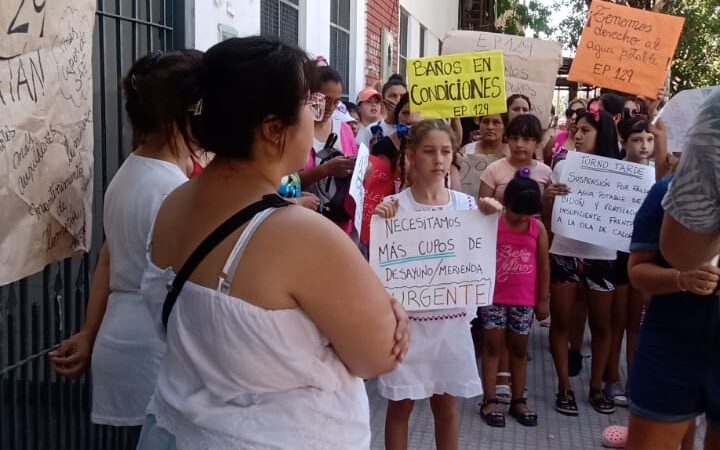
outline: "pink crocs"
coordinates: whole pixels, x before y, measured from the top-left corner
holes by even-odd
[[[606,428],[603,433],[603,446],[607,448],[616,449],[621,449],[625,448],[627,442],[628,432],[628,428],[623,426],[614,425]]]

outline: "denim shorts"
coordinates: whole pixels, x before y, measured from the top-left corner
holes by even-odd
[[[689,354],[646,335],[641,331],[631,370],[628,389],[630,410],[633,414],[648,420],[664,423],[676,423],[688,421],[705,412],[708,422],[716,429],[720,430],[720,360],[716,357],[706,357],[696,354]]]
[[[514,332],[521,335],[528,335],[530,331],[534,315],[534,308],[525,306],[505,305],[493,305],[495,304],[479,308],[480,313],[483,326],[485,330],[502,329],[509,329]]]

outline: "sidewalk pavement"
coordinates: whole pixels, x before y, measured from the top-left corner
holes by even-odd
[[[587,450],[602,449],[602,431],[609,425],[627,425],[628,408],[617,407],[615,414],[605,415],[594,412],[587,399],[589,379],[590,358],[583,359],[583,369],[579,376],[572,379],[580,413],[578,417],[563,416],[555,411],[556,378],[552,358],[549,352],[548,329],[534,323],[528,350],[533,359],[528,364],[528,405],[538,413],[538,426],[533,428],[524,427],[506,414],[506,428],[492,428],[486,425],[479,415],[479,399],[459,399],[460,417],[460,450]],[[434,430],[433,419],[428,400],[416,402],[409,426],[410,441],[409,450],[434,450]],[[384,450],[384,428],[386,401],[378,395],[375,381],[369,381],[367,385],[370,402],[372,437],[372,450]],[[589,354],[589,334],[588,330],[583,354]],[[700,437],[705,433],[699,429],[696,449],[702,448]],[[626,377],[625,363],[622,363],[622,377]]]

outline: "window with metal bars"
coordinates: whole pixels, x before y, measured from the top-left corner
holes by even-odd
[[[295,44],[299,44],[299,0],[261,0],[261,34],[278,36],[282,40],[289,43]]]
[[[399,43],[399,74],[406,78],[407,57],[408,49],[408,15],[403,9],[400,16]]]
[[[348,92],[350,69],[350,51],[351,7],[351,0],[330,0],[331,11],[330,20],[330,65],[339,72],[343,79],[343,96],[347,98]]]

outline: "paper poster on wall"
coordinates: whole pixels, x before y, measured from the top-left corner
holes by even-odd
[[[506,112],[506,100],[503,55],[501,51],[490,51],[411,59],[407,60],[408,88],[411,111],[421,113],[424,118],[435,119],[475,117]]]
[[[563,164],[560,182],[566,184],[570,190],[570,194],[556,197],[552,213],[552,231],[561,236],[622,251],[628,252],[632,235],[634,218],[646,195],[655,182],[654,167],[577,152],[570,152]]]
[[[369,161],[369,151],[365,144],[361,144],[357,155],[355,165],[351,179],[349,194],[355,201],[354,226],[359,233],[362,229],[363,211],[365,189],[364,188],[364,180],[367,172]]]
[[[88,250],[90,244],[93,178],[92,67],[91,60],[96,1],[88,0],[29,2],[18,0],[5,0],[0,11],[0,201],[3,209],[3,219],[0,223],[0,286],[39,271],[48,263]]]
[[[523,94],[530,98],[532,105],[531,112],[539,118],[543,124],[549,124],[551,117],[551,108],[558,70],[562,64],[562,46],[559,42],[503,34],[474,31],[458,30],[449,32],[442,41],[442,55],[481,51],[502,50],[505,67],[506,95]]]
[[[485,306],[491,304],[494,290],[498,215],[484,215],[477,211],[437,211],[431,212],[401,213],[390,219],[372,217],[370,244],[370,264],[388,292],[409,311]]]
[[[668,150],[671,152],[682,152],[686,144],[688,132],[695,121],[698,115],[701,104],[711,95],[720,91],[720,86],[713,86],[704,88],[682,91],[673,96],[658,114],[658,118],[662,119],[665,124],[667,131]]]
[[[684,24],[684,18],[657,13],[598,0],[594,0],[591,5],[568,78],[572,81],[608,88],[621,92],[655,98],[659,89],[664,86],[669,68]]]

